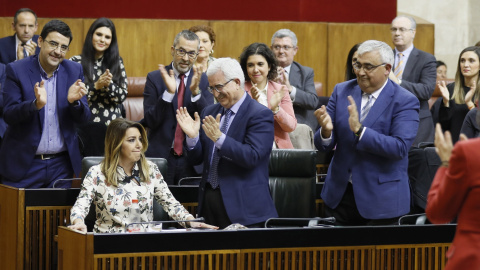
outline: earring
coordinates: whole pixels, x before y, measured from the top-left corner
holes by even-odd
[[[213,48],[210,53],[211,56],[214,52]]]

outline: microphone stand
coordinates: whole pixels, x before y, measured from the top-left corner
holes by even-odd
[[[318,227],[316,226],[323,227],[333,227],[333,223],[335,223],[335,218],[333,217],[322,218],[318,217],[315,217],[311,218],[272,218],[268,219],[265,223],[265,228],[267,228],[269,222],[272,221],[281,221],[278,223],[283,224],[287,224],[288,226],[288,222],[296,222],[300,223],[304,221],[308,222],[308,225],[303,227]],[[328,223],[332,223],[332,224],[319,224],[319,222]]]

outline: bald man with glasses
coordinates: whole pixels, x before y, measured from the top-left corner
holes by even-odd
[[[434,91],[436,83],[436,60],[434,56],[418,49],[414,47],[413,43],[416,33],[416,21],[411,17],[402,15],[395,18],[392,22],[391,29],[392,41],[395,46],[394,52],[395,56],[395,61],[390,75],[390,79],[409,91],[417,97],[420,102],[420,123],[418,132],[413,144],[414,147],[423,142],[434,142],[434,128],[432,116],[429,109],[428,101],[431,97]]]

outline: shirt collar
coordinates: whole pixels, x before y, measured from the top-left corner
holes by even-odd
[[[411,46],[402,52],[401,52],[405,57],[409,55],[412,51],[414,47],[413,44]],[[399,49],[395,48],[395,56],[397,56],[397,55],[400,51],[397,50]]]
[[[44,70],[40,63],[39,57],[37,57],[38,65],[39,65],[40,73],[42,77],[42,78],[46,78],[49,79],[48,75]],[[52,77],[54,77],[58,71],[60,66],[59,64],[52,74]]]
[[[382,87],[370,94],[376,99],[374,100],[376,100],[380,94],[381,92],[384,88],[388,82],[389,80],[387,79]],[[364,94],[366,94],[365,92]]]
[[[283,68],[287,73],[288,74],[290,74],[291,65],[288,66]]]
[[[241,97],[239,101],[238,101],[229,109],[235,114],[237,113],[240,107],[243,103],[246,98],[247,94],[248,93],[244,91],[244,93],[242,97]]]

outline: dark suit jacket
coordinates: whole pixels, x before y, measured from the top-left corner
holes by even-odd
[[[249,225],[265,221],[270,218],[278,216],[269,190],[268,165],[274,137],[273,115],[270,109],[257,102],[248,95],[240,107],[228,130],[225,140],[219,153],[220,159],[218,166],[218,181],[225,208],[232,223],[239,223],[243,225]],[[201,129],[199,141],[193,149],[188,151],[188,158],[194,165],[202,162],[211,160],[214,144]],[[201,213],[203,203],[205,188],[210,168],[210,162],[204,162],[204,168],[202,180],[200,185],[198,213]],[[223,113],[223,108],[219,103],[206,108],[202,114],[201,119],[208,115],[215,116],[219,113]]]
[[[177,124],[176,115],[176,110],[178,109],[177,92],[170,104],[162,99],[163,94],[167,89],[159,70],[148,73],[144,93],[144,117],[143,122],[149,129],[149,140],[150,144],[146,153],[147,157],[158,157],[167,158],[173,143]],[[191,73],[187,80],[186,88],[184,94],[184,107],[186,107],[190,115],[194,118],[194,111],[199,113],[207,106],[213,103],[213,96],[208,90],[208,81],[207,76],[203,72],[199,86],[201,90],[201,98],[196,102],[191,102],[191,98],[192,94],[190,88],[191,81],[193,73]],[[172,65],[166,66],[167,72],[172,69]]]
[[[426,212],[428,218],[432,223],[442,224],[450,222],[457,217],[457,224],[455,236],[451,245],[448,250],[447,255],[448,260],[445,270],[468,269],[477,269],[480,265],[480,209],[478,206],[480,203],[480,172],[478,169],[478,160],[480,160],[480,151],[474,151],[480,148],[480,139],[472,139],[465,141],[460,141],[456,143],[451,155],[448,169],[442,166],[438,169],[430,189],[428,196]]]
[[[401,86],[415,95],[420,100],[420,111],[419,113],[420,123],[417,135],[413,143],[415,145],[421,142],[434,142],[434,129],[433,122],[428,103],[428,101],[431,97],[434,91],[436,83],[436,60],[434,56],[430,54],[417,49],[414,47],[409,57],[403,72]]]
[[[8,36],[0,39],[0,63],[7,64],[16,60],[16,49],[15,42],[16,44],[15,34],[12,36]],[[34,42],[38,44],[38,35],[34,35],[32,39]],[[35,53],[36,54],[38,54],[41,48],[37,46]]]
[[[298,63],[294,61],[291,66],[289,77],[290,84],[296,88],[296,92],[295,99],[292,101],[296,119],[298,123],[306,124],[310,126],[314,132],[318,128],[318,123],[315,116],[314,117],[314,112],[317,107],[318,103],[318,98],[315,87],[314,82],[314,72],[312,68],[307,67],[303,66]]]
[[[0,63],[0,138],[3,138],[6,128],[6,124],[3,118],[3,92],[4,84],[6,76],[5,69],[6,66],[2,63]]]
[[[0,174],[12,180],[21,180],[33,160],[41,138],[44,122],[45,108],[37,110],[33,104],[35,98],[34,85],[41,81],[40,68],[37,55],[8,64],[6,69],[7,75],[4,91],[4,119],[8,125],[0,152]],[[57,111],[59,124],[75,174],[79,174],[81,170],[81,158],[75,125],[87,122],[91,115],[86,96],[80,99],[80,104],[75,106],[68,103],[67,96],[69,88],[77,79],[83,79],[83,70],[80,64],[64,59],[59,65],[56,85],[57,89]]]
[[[354,99],[360,114],[361,96],[362,92],[355,79],[336,85],[328,103],[327,110],[331,118],[334,127],[330,144],[326,146],[322,145],[321,128],[315,133],[314,140],[317,150],[328,151],[336,147],[334,156],[330,164],[321,196],[325,203],[331,208],[336,208],[340,202],[344,194],[351,175],[355,199],[359,213],[366,219],[382,219],[398,217],[409,212],[410,208],[410,193],[407,170],[408,152],[417,132],[419,120],[419,104],[418,99],[406,90],[389,80],[373,105],[363,123],[366,128],[361,139],[350,130],[349,123],[349,114],[347,108],[350,104],[347,98],[350,94]]]

